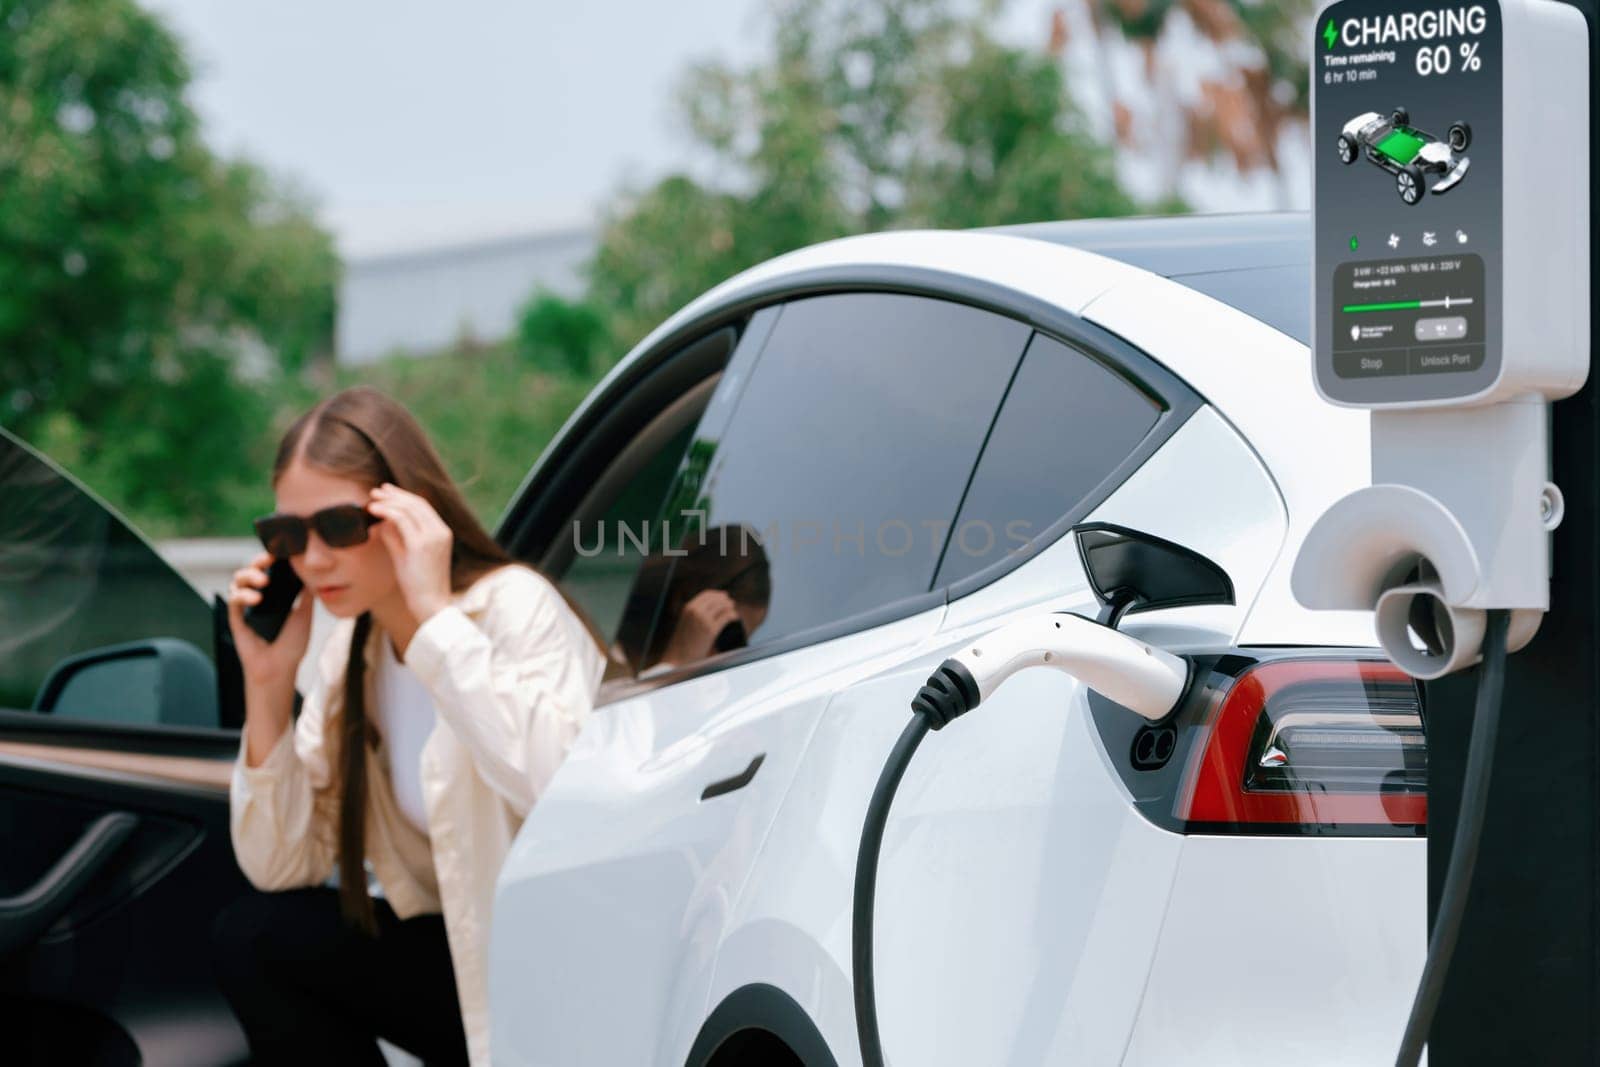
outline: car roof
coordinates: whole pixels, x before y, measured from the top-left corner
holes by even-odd
[[[1222,214],[1057,221],[988,228],[988,232],[1052,242],[1107,257],[1162,276],[1229,305],[1309,345],[1310,320],[1310,218],[1304,211],[1255,214]]]

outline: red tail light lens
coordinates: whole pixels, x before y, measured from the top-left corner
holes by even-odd
[[[1173,814],[1193,829],[1204,830],[1204,824],[1321,827],[1413,827],[1419,832],[1426,826],[1427,753],[1422,712],[1415,682],[1396,667],[1383,661],[1329,660],[1291,660],[1266,663],[1247,669],[1222,696],[1202,728],[1184,771]]]

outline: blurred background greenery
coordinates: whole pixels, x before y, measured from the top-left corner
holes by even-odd
[[[779,0],[767,17],[768,59],[745,66],[702,63],[684,71],[675,106],[707,167],[619,191],[605,209],[582,296],[530,293],[514,337],[491,345],[464,339],[450,351],[344,367],[331,357],[340,265],[334,241],[293,179],[208,149],[188,96],[192,71],[174,32],[133,0],[0,0],[0,423],[64,465],[152,537],[238,536],[273,503],[266,478],[277,437],[297,413],[334,389],[364,381],[390,392],[417,413],[486,524],[493,521],[545,443],[596,381],[645,333],[690,299],[741,269],[794,248],[845,234],[901,227],[971,227],[1042,219],[1185,211],[1173,180],[1155,200],[1138,201],[1118,184],[1111,145],[1097,140],[1083,121],[1061,72],[1061,39],[1032,50],[1001,42],[990,31],[998,5],[947,0]],[[1218,41],[1244,41],[1252,59],[1208,101],[1156,100],[1185,119],[1180,156],[1270,151],[1276,126],[1304,113],[1305,61],[1299,50],[1308,0],[1277,4],[1207,0],[1096,0],[1095,29],[1143,48],[1153,91],[1164,91],[1153,46],[1173,17]],[[1136,136],[1119,111],[1117,141]]]

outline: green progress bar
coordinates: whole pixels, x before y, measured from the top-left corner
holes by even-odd
[[[1422,307],[1422,301],[1418,300],[1393,302],[1345,305],[1342,309],[1344,313],[1352,313],[1409,309],[1417,309]]]

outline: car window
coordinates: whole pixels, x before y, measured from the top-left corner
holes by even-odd
[[[769,644],[925,593],[980,446],[1027,339],[1029,328],[1009,318],[966,306],[902,294],[852,293],[812,297],[786,304],[741,386],[736,405],[712,405],[680,472],[666,514],[682,532],[643,563],[637,601],[654,609],[648,633],[628,634],[628,653],[644,673],[693,663],[721,651]],[[723,421],[711,425],[712,410],[724,411]]]
[[[1135,449],[1156,423],[1161,411],[1155,401],[1098,361],[1054,339],[1037,334],[1031,340],[979,460],[939,569],[937,585],[949,585],[1001,560],[1047,530],[1083,500]]]
[[[563,510],[552,541],[540,551],[536,566],[554,579],[572,604],[585,616],[608,651],[606,683],[632,678],[637,667],[624,650],[630,640],[636,646],[648,632],[656,607],[649,591],[638,582],[645,559],[663,554],[675,536],[663,519],[669,496],[709,447],[697,435],[705,426],[722,423],[750,361],[745,353],[759,350],[778,311],[760,310],[739,326],[725,325],[681,346],[659,369],[672,384],[658,394],[633,390],[614,399],[617,406],[646,403],[654,413],[618,444],[602,428],[584,446],[592,456],[591,471],[578,481],[580,499]],[[673,368],[706,368],[705,376],[696,381],[676,373]]]
[[[0,670],[0,709],[39,710],[58,716],[118,723],[216,725],[211,613],[203,598],[136,534],[67,475],[0,430]],[[56,678],[54,687],[45,687],[54,669],[73,656],[138,641],[137,649],[124,649],[118,665]],[[176,679],[202,696],[196,701],[176,703],[156,690]]]
[[[605,512],[593,521],[577,521],[571,532],[575,555],[558,583],[586,613],[604,639],[613,640],[622,624],[628,596],[644,555],[653,548],[659,536],[651,533],[692,437],[696,424],[691,420],[658,447],[650,447],[641,467],[630,477]]]

